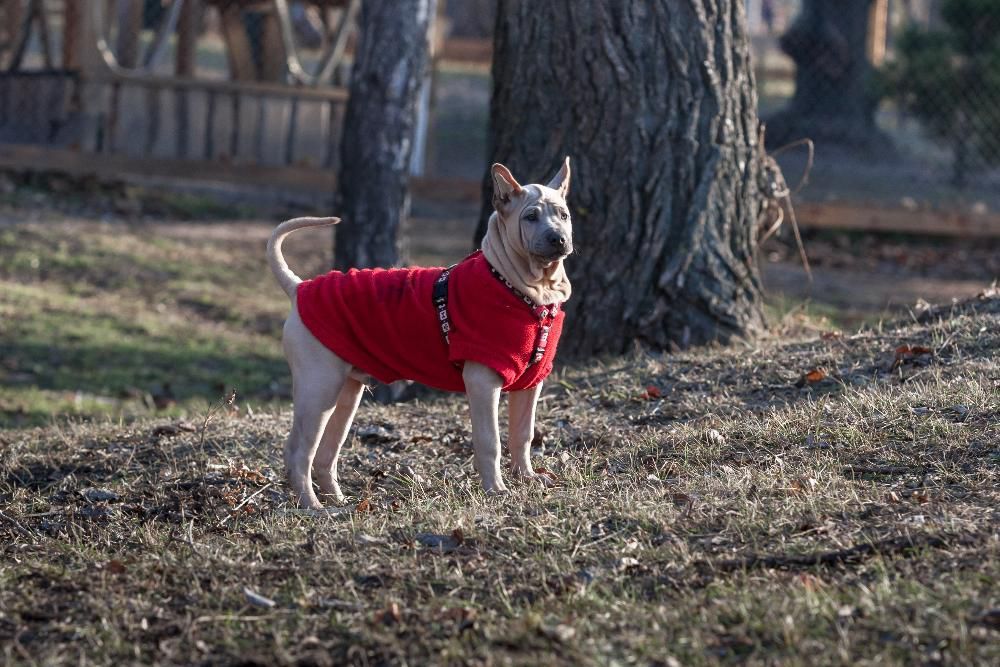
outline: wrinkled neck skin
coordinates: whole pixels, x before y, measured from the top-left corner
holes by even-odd
[[[520,236],[520,224],[504,224],[500,221],[498,213],[494,212],[489,219],[487,232],[482,241],[482,251],[488,262],[515,287],[538,304],[546,305],[566,302],[571,294],[571,285],[565,271],[562,260],[543,263],[533,258],[524,248],[524,244]]]

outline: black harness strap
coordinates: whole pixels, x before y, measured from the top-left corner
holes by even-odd
[[[433,302],[438,315],[440,328],[446,346],[450,346],[449,333],[451,329],[447,308],[448,300],[448,277],[455,264],[443,270],[433,286],[432,297]]]

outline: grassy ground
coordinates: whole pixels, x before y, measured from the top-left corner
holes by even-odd
[[[0,428],[46,424],[56,416],[127,418],[143,415],[193,415],[233,388],[255,409],[289,399],[286,365],[276,343],[288,303],[262,264],[262,248],[278,214],[191,196],[153,197],[120,188],[85,187],[51,180],[0,198]],[[974,295],[998,275],[992,247],[929,251],[919,245],[867,247],[862,240],[834,247],[820,238],[810,242],[815,280],[810,284],[786,243],[771,241],[763,268],[773,321],[789,320],[795,330],[838,327],[846,330],[901,313],[922,297],[934,302]],[[410,257],[416,264],[450,264],[467,254],[478,209],[477,204],[442,204],[420,200],[404,240]],[[330,232],[320,231],[293,236],[289,243],[291,262],[302,275],[313,275],[327,268]],[[929,274],[929,267],[945,267],[960,280]],[[198,220],[186,223],[163,222],[177,218]],[[250,215],[264,222],[245,222]],[[863,264],[859,257],[878,258]]]
[[[264,401],[282,388],[273,384],[287,372],[275,345],[285,308],[277,298],[260,298],[271,287],[251,249],[257,250],[263,230],[246,238],[232,232],[225,239],[196,237],[195,229],[179,225],[154,230],[148,225],[105,224],[88,220],[72,220],[0,228],[0,245],[5,248],[0,269],[4,295],[0,303],[3,331],[0,335],[0,357],[5,381],[0,389],[0,414],[6,423],[37,423],[55,413],[136,414],[196,397],[223,395],[227,387],[251,388],[254,397]],[[220,223],[216,235],[227,228]]]
[[[472,472],[467,411],[460,396],[362,408],[340,470],[349,506],[327,516],[308,516],[290,507],[280,468],[280,445],[289,427],[286,375],[276,339],[286,304],[259,261],[268,225],[126,225],[84,219],[0,225],[0,276],[0,398],[8,429],[0,431],[0,658],[9,663],[512,664],[920,663],[997,664],[1000,645],[1000,301],[988,299],[926,319],[842,334],[823,330],[746,347],[663,356],[643,354],[561,370],[544,391],[535,459],[561,482],[549,491],[517,485],[507,498],[484,498]],[[138,419],[38,422],[61,402],[83,414],[135,414]],[[293,264],[305,274],[322,268],[314,238],[292,240]],[[234,405],[210,403],[234,385],[239,393]],[[466,241],[456,228],[448,252],[460,255]]]
[[[226,209],[212,207],[193,197],[154,203],[155,223],[135,215],[139,200],[106,198],[107,211],[71,201],[65,210],[54,208],[51,198],[35,199],[19,190],[14,202],[0,207],[0,428],[44,424],[59,416],[126,418],[154,414],[197,414],[233,388],[256,408],[290,400],[290,380],[278,340],[289,303],[264,264],[263,249],[278,214],[266,222],[233,222],[223,216]],[[468,253],[475,218],[456,219],[427,204],[417,211],[431,217],[414,219],[420,230],[408,244],[411,257],[418,263],[452,263]],[[314,275],[328,269],[331,233],[324,230],[299,234],[286,243],[289,260],[301,275]],[[196,215],[214,219],[185,223],[162,223],[162,211],[185,217]]]

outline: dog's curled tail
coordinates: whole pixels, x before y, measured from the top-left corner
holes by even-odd
[[[300,217],[283,222],[274,229],[267,245],[267,256],[269,265],[276,279],[289,298],[293,299],[297,287],[303,280],[291,271],[282,254],[281,249],[284,238],[289,234],[297,230],[305,228],[332,225],[339,223],[341,219],[333,217],[326,218],[308,217]]]

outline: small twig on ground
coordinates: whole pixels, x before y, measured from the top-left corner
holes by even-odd
[[[210,420],[218,410],[224,407],[232,407],[235,401],[237,393],[234,387],[230,394],[222,399],[217,403],[212,405],[206,413],[201,429],[199,444],[199,449],[204,451],[204,443],[208,425]]]
[[[218,526],[221,527],[251,500],[272,486],[273,483],[269,482],[247,497],[236,506],[233,508],[232,512],[222,519]]]
[[[953,543],[971,543],[975,536],[965,536],[959,537],[926,535],[912,536],[907,535],[890,538],[871,543],[857,545],[849,548],[799,555],[764,555],[752,554],[742,558],[722,561],[712,564],[715,570],[724,572],[765,568],[780,568],[805,567],[846,563],[856,563],[875,556],[883,556],[895,554],[908,555],[919,549],[930,548],[944,548]]]
[[[804,168],[798,184],[789,194],[794,195],[798,193],[806,185],[814,163],[815,149],[813,141],[808,138],[804,138],[789,143],[776,149],[770,153],[771,158],[775,158],[786,151],[805,144],[808,153],[807,162]]]
[[[589,542],[584,543],[581,541],[575,545],[571,556],[575,556],[577,552],[594,546],[605,541],[615,537],[621,535],[623,531],[616,531],[593,540]]]
[[[762,244],[779,229],[784,219],[784,211],[787,210],[802,263],[811,284],[813,279],[810,265],[804,247],[791,198],[795,194],[807,183],[814,159],[814,145],[811,139],[805,138],[785,145],[768,154],[764,146],[766,128],[762,124],[759,141],[759,148],[762,158],[762,168],[760,173],[759,186],[766,200],[762,213],[764,219],[772,221],[757,242]],[[775,158],[783,152],[801,145],[806,145],[808,152],[807,162],[797,186],[793,190],[789,187],[781,169]]]
[[[274,615],[260,616],[242,616],[233,614],[233,615],[200,616],[194,619],[191,624],[193,626],[198,624],[207,623],[238,622],[253,622],[274,621]]]
[[[856,476],[868,474],[873,475],[900,475],[925,472],[922,466],[906,466],[905,465],[895,466],[888,465],[884,466],[872,466],[848,465],[843,468],[843,474]]]
[[[6,515],[3,511],[0,511],[0,518],[6,521],[16,529],[20,533],[24,536],[30,538],[37,537],[37,533],[29,529],[15,519]]]

